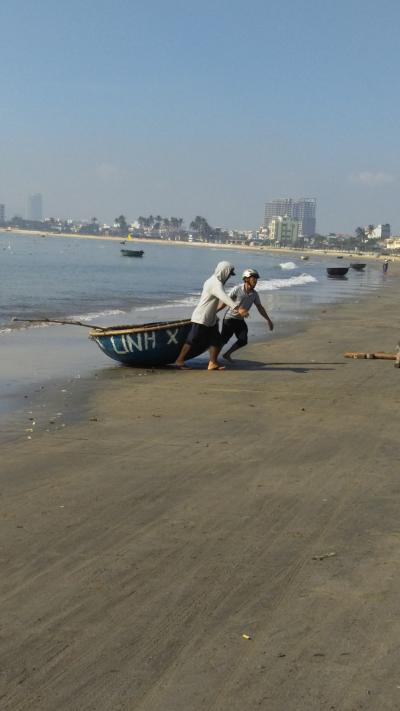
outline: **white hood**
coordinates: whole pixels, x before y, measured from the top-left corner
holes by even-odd
[[[226,261],[222,261],[217,264],[215,269],[214,274],[218,279],[222,283],[224,284],[231,274],[234,273],[234,266],[230,263]]]

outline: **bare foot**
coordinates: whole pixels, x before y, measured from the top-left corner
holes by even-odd
[[[221,365],[220,365],[217,363],[211,363],[211,361],[208,365],[208,370],[225,370],[225,366]]]
[[[234,362],[231,357],[228,353],[224,353],[226,354],[222,354],[222,357],[227,361],[230,363],[232,363]]]
[[[191,370],[192,368],[184,363],[185,362],[179,363],[181,362],[175,362],[173,365],[174,368],[180,370]]]

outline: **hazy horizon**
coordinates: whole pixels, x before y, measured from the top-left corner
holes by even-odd
[[[13,1],[0,9],[3,30],[0,54],[4,74],[0,107],[2,149],[0,165],[0,202],[5,204],[8,219],[17,213],[26,216],[29,194],[42,193],[44,216],[110,221],[122,213],[129,221],[146,214],[183,217],[187,224],[197,215],[203,215],[212,225],[252,229],[263,222],[265,202],[281,197],[317,197],[317,231],[353,232],[357,226],[390,222],[393,233],[400,233],[400,222],[396,205],[400,179],[397,117],[399,100],[396,89],[399,64],[396,40],[400,17],[398,0],[337,0],[333,3],[310,0],[205,0],[200,5],[190,0],[119,0],[111,5],[107,0]]]

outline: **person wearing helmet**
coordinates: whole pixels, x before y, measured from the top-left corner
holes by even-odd
[[[225,291],[224,285],[229,278],[235,274],[233,265],[226,261],[221,261],[217,266],[212,276],[204,283],[200,300],[191,317],[192,327],[176,361],[175,366],[180,369],[185,369],[185,359],[198,355],[209,349],[210,357],[207,370],[221,370],[225,368],[218,363],[218,355],[222,346],[221,334],[219,332],[217,318],[217,312],[219,305],[228,306],[232,312],[239,315],[243,318],[248,315],[247,309],[234,301]]]
[[[229,349],[222,354],[222,357],[229,362],[233,362],[231,357],[232,353],[246,345],[248,341],[248,328],[239,310],[244,307],[248,312],[254,303],[261,316],[267,321],[270,332],[274,328],[273,323],[268,314],[262,305],[258,294],[255,288],[260,275],[254,268],[246,268],[242,275],[243,283],[235,287],[229,292],[229,296],[240,308],[235,310],[229,309],[224,317],[221,335],[222,340],[225,345],[234,334],[237,339]],[[225,308],[225,304],[220,303],[218,310]]]

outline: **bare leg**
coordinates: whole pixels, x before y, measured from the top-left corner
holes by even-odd
[[[185,343],[182,348],[175,362],[175,365],[180,368],[185,368],[185,357],[189,352],[191,348],[191,344]]]
[[[220,347],[212,346],[211,346],[209,350],[210,357],[208,366],[208,370],[223,370],[226,368],[223,366],[219,365],[218,360],[218,355],[221,349]]]
[[[237,340],[229,349],[222,354],[222,357],[229,362],[233,362],[231,358],[232,353],[238,350],[246,345],[247,344],[242,341]]]

